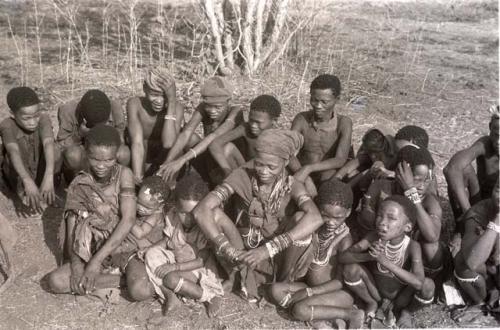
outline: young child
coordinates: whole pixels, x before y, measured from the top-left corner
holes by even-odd
[[[128,136],[131,153],[131,167],[138,182],[141,181],[145,173],[150,174],[154,173],[165,160],[168,149],[172,147],[179,133],[184,120],[183,112],[185,108],[176,100],[176,88],[174,78],[164,69],[148,69],[146,73],[143,85],[144,97],[133,97],[128,100],[127,105]]]
[[[461,215],[467,211],[473,204],[482,199],[486,199],[490,197],[495,181],[499,174],[499,121],[500,111],[497,105],[492,110],[492,114],[489,126],[490,131],[489,135],[481,137],[470,147],[456,153],[451,159],[443,171],[448,185],[448,194],[456,222]],[[475,160],[477,164],[477,176],[475,173],[471,163]]]
[[[135,243],[125,239],[135,223],[136,207],[136,199],[134,178],[131,170],[117,163],[118,150],[121,144],[120,135],[115,128],[102,124],[98,124],[89,131],[85,138],[85,150],[87,154],[89,165],[89,171],[78,174],[69,186],[64,215],[64,220],[66,224],[66,232],[65,243],[70,255],[70,262],[63,265],[51,272],[48,276],[49,287],[53,293],[70,293],[83,295],[93,293],[96,289],[117,288],[122,284],[121,273],[125,268],[130,257],[136,249]]]
[[[399,150],[408,145],[412,145],[423,148],[428,149],[429,137],[425,129],[418,126],[412,125],[407,125],[398,130],[398,131],[395,135],[395,142],[397,150]]]
[[[60,106],[58,110],[58,115],[59,129],[56,140],[61,149],[64,163],[65,177],[68,183],[80,170],[88,169],[88,163],[83,145],[85,136],[91,128],[98,124],[107,124],[116,128],[120,135],[121,143],[118,153],[118,162],[123,165],[128,165],[130,161],[130,150],[123,144],[124,140],[124,132],[126,124],[121,104],[115,101],[110,101],[105,93],[97,89],[93,89],[86,92],[80,100],[72,100]]]
[[[414,310],[419,304],[428,304],[432,302],[434,293],[434,284],[431,279],[425,278],[420,244],[409,237],[415,224],[416,214],[415,205],[406,197],[398,195],[393,195],[384,200],[378,210],[376,220],[376,231],[371,232],[360,241],[339,256],[339,262],[352,266],[344,268],[344,282],[350,290],[366,304],[365,309],[366,314],[369,318],[373,318],[380,302],[385,314],[385,323],[391,327],[390,320],[394,320],[394,313],[399,314],[398,327],[412,327],[410,310]]]
[[[499,236],[500,232],[499,191],[499,183],[497,179],[490,198],[481,201],[472,206],[464,215],[462,221],[464,225],[464,232],[460,250],[455,258],[455,276],[460,286],[472,305],[469,310],[477,309],[476,315],[482,313],[478,305],[486,302],[489,292],[491,301],[495,296],[492,292],[500,290],[500,275],[499,271],[500,259],[500,251]],[[460,315],[451,315],[458,319]],[[498,294],[496,297],[498,301]]]
[[[349,233],[349,229],[344,222],[351,210],[352,202],[352,191],[348,185],[336,179],[330,179],[320,186],[316,200],[320,212],[325,223],[321,226],[315,234],[314,247],[314,256],[306,277],[308,286],[304,283],[298,282],[284,283],[276,283],[271,286],[270,294],[272,299],[280,306],[285,308],[289,307],[292,317],[298,320],[314,322],[314,327],[319,328],[326,326],[325,322],[317,322],[317,320],[326,320],[341,319],[349,323],[349,328],[360,328],[364,320],[364,311],[353,309],[353,298],[342,289],[342,285],[339,280],[343,274],[337,262],[337,254],[341,253],[352,245],[352,240]]]
[[[208,314],[211,318],[218,313],[224,291],[221,281],[216,275],[216,267],[214,267],[214,253],[210,248],[204,234],[196,224],[191,212],[201,199],[209,192],[207,184],[200,178],[194,175],[188,175],[178,182],[175,191],[175,205],[169,212],[165,218],[164,238],[153,246],[147,249],[145,253],[146,270],[158,296],[165,301],[164,313],[173,310],[179,303],[176,294],[187,298],[195,299],[206,304]],[[242,243],[237,232],[231,232],[232,224],[229,219],[221,219],[217,224],[221,231],[232,241],[236,240]]]
[[[231,171],[237,168],[254,157],[255,157],[255,141],[262,131],[274,127],[281,113],[281,106],[278,100],[272,96],[268,95],[260,95],[251,102],[248,121],[241,124],[232,130],[220,136],[213,141],[209,147],[212,156],[223,171],[225,176],[229,175]]]
[[[13,116],[4,120],[0,124],[0,134],[4,144],[2,152],[4,156],[2,167],[2,173],[6,182],[24,204],[28,205],[32,213],[38,213],[42,211],[44,203],[51,204],[55,202],[54,174],[60,167],[60,154],[55,146],[52,126],[48,113],[42,112],[37,94],[30,87],[17,87],[10,90],[7,96],[7,103]]]
[[[138,250],[137,255],[129,261],[126,270],[127,290],[130,298],[135,301],[142,301],[153,297],[155,292],[147,274],[144,262],[144,254],[145,250],[163,238],[164,219],[167,209],[167,202],[171,191],[160,176],[148,176],[142,182],[137,197],[137,209],[136,211],[137,219],[127,238],[135,242]]]
[[[217,165],[209,153],[206,153],[208,146],[218,137],[228,132],[243,122],[243,116],[240,107],[230,106],[230,102],[232,94],[232,89],[228,82],[219,76],[208,79],[201,88],[202,103],[197,107],[188,123],[185,126],[169,152],[166,160],[158,172],[167,182],[173,180],[181,168],[191,160],[193,166],[206,182],[210,182],[213,185],[217,179],[214,173],[214,169]],[[195,132],[196,128],[202,123],[205,137],[202,140]],[[190,148],[187,152],[183,153],[185,148]]]
[[[291,129],[301,133],[304,137],[304,144],[297,157],[300,163],[297,167],[301,170],[294,176],[302,181],[310,175],[316,185],[332,177],[346,162],[351,151],[352,123],[350,118],[335,112],[335,106],[340,96],[341,86],[339,79],[335,75],[323,74],[313,80],[310,87],[310,102],[312,110],[300,113],[294,118]],[[295,172],[299,169],[291,168]]]

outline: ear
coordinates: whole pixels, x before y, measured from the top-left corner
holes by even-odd
[[[409,222],[405,224],[404,228],[404,232],[406,233],[410,233],[412,231],[413,227],[413,225]]]
[[[350,216],[351,214],[352,209],[350,208],[346,210],[346,218]]]

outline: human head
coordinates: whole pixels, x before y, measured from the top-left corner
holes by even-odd
[[[316,119],[320,121],[327,121],[332,117],[335,105],[341,93],[341,85],[340,80],[336,76],[328,74],[323,74],[316,77],[312,82],[310,86],[310,103],[313,109]]]
[[[216,76],[209,79],[202,85],[201,90],[201,94],[205,111],[210,118],[215,121],[220,121],[224,117],[227,112],[229,105],[229,101],[232,97],[233,89],[231,85],[223,78],[218,76]]]
[[[363,149],[367,152],[372,162],[379,161],[385,161],[385,155],[389,149],[388,143],[384,135],[380,130],[376,129],[371,129],[362,137],[362,145]]]
[[[273,183],[284,171],[291,157],[297,154],[303,144],[303,136],[299,133],[295,131],[279,129],[269,129],[262,132],[257,139],[255,144],[256,156],[254,159],[254,166],[258,181],[262,184],[266,184]]]
[[[92,89],[87,91],[82,97],[77,106],[78,111],[80,115],[83,120],[86,127],[91,128],[98,124],[105,123],[109,120],[111,112],[111,103],[109,99],[105,93],[101,91],[96,89]]]
[[[93,175],[98,178],[107,178],[111,173],[111,171],[117,160],[117,152],[121,142],[119,133],[114,127],[103,124],[98,124],[91,128],[85,138],[85,147],[90,169]]]
[[[430,153],[427,149],[420,147],[420,148],[413,146],[409,145],[400,149],[397,155],[397,162],[400,163],[406,162],[410,167],[412,171],[413,175],[414,181],[415,186],[418,192],[421,196],[425,194],[430,183],[432,179],[432,171],[434,166],[434,162]]]
[[[198,175],[190,174],[177,182],[175,190],[176,210],[184,226],[189,227],[194,226],[195,221],[191,213],[200,200],[202,200],[209,192],[208,184]]]
[[[408,125],[403,127],[397,132],[395,136],[396,142],[397,147],[400,149],[407,145],[412,144],[416,145],[422,148],[428,148],[429,141],[429,137],[425,129],[418,126],[412,125]]]
[[[489,127],[490,131],[489,135],[493,148],[498,155],[499,149],[499,120],[500,112],[498,104],[496,107],[496,113],[493,113],[490,120]]]
[[[38,126],[40,117],[39,99],[35,91],[28,87],[15,87],[10,90],[7,95],[7,103],[14,117],[14,119],[18,126],[25,130],[30,132],[35,131]]]
[[[278,100],[272,96],[268,95],[260,95],[253,100],[250,105],[250,109],[248,123],[249,134],[255,137],[257,137],[263,130],[267,129],[272,128],[276,121],[279,117],[281,113],[281,106]]]
[[[170,190],[161,177],[156,175],[144,178],[142,182],[138,193],[137,200],[137,214],[140,216],[148,216],[161,211],[167,200],[170,194]]]
[[[416,219],[416,209],[414,204],[409,199],[404,196],[398,195],[392,195],[384,200],[378,208],[376,220],[376,229],[379,237],[385,241],[390,241],[399,238],[406,233],[410,233],[414,226]]]
[[[318,190],[318,194],[315,199],[315,201],[324,220],[330,223],[335,223],[337,226],[343,223],[350,214],[353,202],[353,194],[350,186],[347,184],[337,179],[333,178],[321,184]]]
[[[165,105],[168,100],[168,97],[163,89],[164,88],[169,89],[173,87],[174,89],[173,93],[175,93],[175,80],[166,69],[162,68],[150,68],[146,70],[145,75],[143,86],[144,93],[146,98],[149,102],[152,110],[156,112],[160,112],[164,109]]]

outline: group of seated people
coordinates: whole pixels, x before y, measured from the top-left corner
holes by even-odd
[[[423,128],[411,125],[402,127],[394,137],[374,128],[364,134],[359,151],[354,155],[352,144],[352,119],[335,111],[342,90],[336,75],[319,75],[310,83],[310,109],[296,115],[289,130],[275,128],[282,109],[279,101],[271,95],[259,95],[252,100],[246,117],[244,107],[232,106],[233,89],[226,79],[217,76],[206,80],[201,87],[201,100],[188,121],[184,121],[185,109],[176,98],[175,80],[164,69],[147,69],[143,85],[144,95],[128,99],[125,117],[121,105],[99,90],[89,90],[80,98],[58,108],[59,131],[54,139],[51,121],[31,87],[11,88],[6,99],[12,115],[0,124],[3,145],[2,175],[23,206],[37,213],[56,200],[55,186],[67,184],[60,241],[63,258],[61,265],[45,277],[52,293],[85,295],[112,288],[121,288],[131,300],[140,301],[156,297],[162,302],[166,316],[181,304],[180,297],[205,303],[209,317],[219,313],[223,295],[234,291],[250,303],[270,302],[289,311],[290,317],[322,328],[328,323],[356,329],[377,317],[389,326],[411,327],[412,312],[432,302],[449,274],[453,274],[469,305],[480,305],[487,301],[489,292],[499,289],[500,234],[498,167],[499,109],[493,109],[489,125],[490,133],[453,156],[444,170],[456,224],[452,251],[442,238],[443,212],[438,194],[435,163],[428,149],[429,137]],[[203,137],[196,131],[201,122]],[[477,174],[471,164],[477,160]]]

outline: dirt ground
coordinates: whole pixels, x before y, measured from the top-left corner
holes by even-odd
[[[393,132],[407,123],[423,126],[430,134],[430,148],[438,167],[437,178],[445,212],[443,236],[448,237],[450,214],[442,169],[453,154],[488,132],[489,106],[498,102],[498,3],[492,0],[402,1],[346,1],[320,0],[308,3],[308,9],[319,12],[311,24],[294,38],[294,45],[281,62],[251,78],[238,76],[233,78],[238,102],[247,104],[251,98],[261,93],[275,94],[282,103],[284,112],[279,124],[287,127],[296,113],[307,108],[309,83],[318,73],[329,72],[339,76],[343,85],[343,94],[338,105],[339,111],[351,117],[354,123],[353,144],[358,147],[363,133],[373,125]],[[87,328],[117,329],[134,328],[156,328],[147,321],[160,312],[160,304],[154,300],[138,303],[121,298],[118,304],[105,303],[68,295],[55,296],[43,290],[39,284],[43,276],[54,268],[59,257],[56,240],[57,229],[61,220],[62,208],[49,208],[39,220],[18,217],[10,200],[0,194],[0,208],[20,234],[14,257],[17,275],[14,285],[0,296],[0,328],[11,329],[37,328],[48,329]],[[41,34],[42,64],[38,62],[33,13],[22,1],[0,1],[0,42],[0,117],[9,116],[4,97],[11,87],[22,83],[37,87],[45,106],[50,112],[56,126],[55,113],[57,104],[81,95],[86,88],[98,87],[124,102],[140,84],[140,78],[132,79],[117,55],[117,64],[106,65],[99,62],[99,26],[93,26],[92,16],[86,16],[91,36],[89,46],[91,63],[71,62],[71,73],[67,70],[69,61],[64,60],[66,32],[62,28],[63,38],[59,40],[53,22],[49,19],[54,12],[50,5],[38,0]],[[260,309],[245,303],[234,294],[224,298],[223,309],[218,318],[209,319],[200,305],[187,305],[170,317],[161,328],[203,328],[218,329],[261,328],[304,328],[305,324],[288,320],[285,315],[269,305]],[[199,63],[174,56],[173,69],[178,79],[179,96],[190,110],[199,98],[199,80],[202,76]],[[415,314],[415,326],[442,328],[474,326],[454,323],[443,305],[433,305]],[[188,13],[193,10],[188,5],[169,1],[168,13]],[[173,43],[182,47],[183,37],[181,29],[173,32]],[[103,4],[93,3],[87,14],[98,12]],[[143,26],[151,25],[151,15],[145,13],[142,18]],[[27,19],[27,29],[23,27],[23,18]],[[17,35],[17,44],[11,37]],[[488,326],[499,326],[493,322]]]

